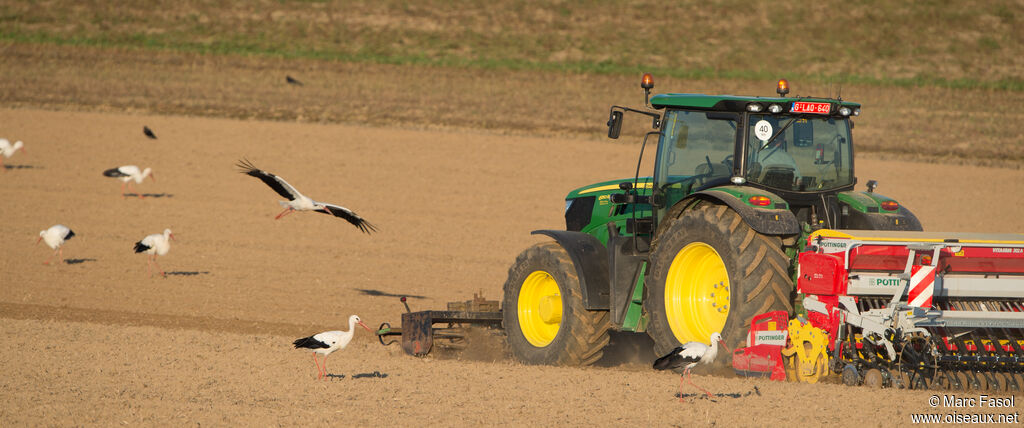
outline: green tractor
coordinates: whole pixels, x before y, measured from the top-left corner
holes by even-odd
[[[915,215],[895,201],[873,191],[877,183],[869,180],[866,191],[855,191],[852,130],[861,105],[840,99],[788,96],[788,82],[780,79],[776,97],[687,94],[649,94],[654,85],[648,73],[642,78],[646,109],[611,106],[607,136],[618,139],[626,112],[649,116],[653,129],[644,136],[639,155],[642,161],[648,141],[657,139],[653,175],[637,176],[584,186],[568,193],[565,208],[566,230],[540,230],[532,232],[552,238],[522,251],[509,270],[502,303],[503,323],[511,351],[518,360],[532,364],[589,365],[600,359],[609,340],[609,330],[648,333],[659,356],[688,341],[707,342],[713,332],[720,332],[730,348],[743,344],[752,317],[774,310],[798,311],[795,289],[796,257],[810,233],[818,229],[923,230]]]

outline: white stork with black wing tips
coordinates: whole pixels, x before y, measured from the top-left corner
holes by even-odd
[[[377,228],[352,211],[344,207],[315,201],[301,193],[282,178],[257,168],[249,160],[241,160],[237,165],[242,173],[258,178],[280,195],[289,201],[278,201],[286,209],[274,218],[278,219],[294,211],[313,211],[328,214],[345,219],[365,233],[375,232]]]
[[[156,261],[156,256],[163,256],[168,253],[170,246],[170,241],[175,239],[170,229],[165,229],[162,234],[152,234],[135,243],[134,248],[134,253],[144,253],[149,254],[148,263],[148,268],[151,278],[153,273],[153,266],[155,266],[162,276],[166,277],[166,273],[160,267]]]
[[[679,397],[681,402],[683,397],[682,392],[683,377],[685,376],[689,383],[706,393],[709,399],[712,398],[712,394],[708,391],[694,384],[690,378],[690,370],[695,366],[699,364],[708,364],[712,363],[717,355],[719,342],[728,352],[728,348],[725,344],[720,333],[716,332],[710,335],[711,346],[698,342],[687,342],[681,346],[677,347],[667,354],[659,358],[654,362],[653,367],[658,370],[668,370],[684,368],[684,372],[680,377]]]
[[[63,261],[62,250],[62,246],[65,241],[75,236],[75,233],[65,225],[58,224],[39,232],[39,239],[37,240],[37,244],[41,241],[45,242],[55,252],[43,263],[48,265],[50,262],[50,258],[57,256],[59,262]]]
[[[324,378],[327,374],[326,363],[327,356],[336,351],[345,348],[352,339],[355,331],[354,329],[356,324],[360,325],[368,331],[373,332],[370,328],[362,322],[359,316],[355,315],[351,315],[349,319],[349,331],[331,331],[319,333],[315,335],[295,340],[293,344],[296,349],[304,348],[313,350],[313,358],[318,370],[318,379]],[[317,353],[324,356],[322,368],[317,358]]]
[[[116,178],[122,181],[122,196],[124,199],[126,187],[130,190],[134,190],[131,183],[133,181],[137,184],[141,183],[145,178],[150,177],[154,182],[156,180],[151,168],[146,168],[142,171],[138,166],[132,165],[128,165],[104,170],[103,176]],[[139,198],[144,198],[144,195],[137,191]]]

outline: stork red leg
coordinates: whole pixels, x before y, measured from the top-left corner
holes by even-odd
[[[140,192],[136,189],[134,187],[130,181],[126,182],[128,189],[137,195],[140,199],[144,198],[144,197],[141,192]]]
[[[713,395],[707,390],[699,386],[698,386],[692,382],[689,371],[687,371],[687,380],[690,384],[704,392],[708,397],[709,399],[713,399]]]
[[[59,247],[57,251],[56,249],[51,256],[48,257],[44,263],[44,265],[48,265],[50,264],[50,260],[54,258],[57,258],[57,262],[58,264],[63,260],[61,250]],[[58,259],[58,254],[61,254],[59,258]]]
[[[683,401],[683,392],[682,394],[683,381],[684,375],[680,375],[680,382],[679,386],[678,391],[679,402],[682,403]]]
[[[318,361],[316,357],[316,353],[314,351],[313,356],[314,364],[316,365],[318,377],[316,378],[320,379],[321,377],[321,369]]]
[[[152,257],[152,261],[153,265],[155,265],[160,274],[164,277],[166,277],[166,273],[164,271],[159,265],[156,260],[156,256],[155,253]]]
[[[290,207],[287,208],[276,216],[275,219],[276,220],[281,218],[288,214],[289,214],[293,211],[295,211]]]

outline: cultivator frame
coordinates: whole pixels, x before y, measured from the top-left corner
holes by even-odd
[[[381,324],[376,333],[381,344],[388,345],[394,343],[393,336],[400,336],[402,349],[409,355],[418,356],[425,356],[433,349],[436,340],[442,346],[459,349],[465,346],[467,331],[473,325],[488,327],[501,327],[502,315],[497,301],[487,300],[475,293],[472,300],[447,303],[448,310],[432,310],[411,312],[404,296],[400,299],[406,309],[401,318],[401,326],[396,328],[386,322]]]
[[[807,250],[799,255],[798,291],[805,294],[803,301],[810,324],[827,332],[832,372],[842,373],[845,384],[912,388],[942,388],[1004,391],[1009,390],[1024,391],[1024,235],[987,235],[983,234],[821,230],[809,236]]]

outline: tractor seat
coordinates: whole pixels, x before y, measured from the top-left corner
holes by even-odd
[[[765,169],[761,184],[771,187],[787,189],[791,189],[793,186],[795,178],[795,172],[792,168],[772,166]]]

